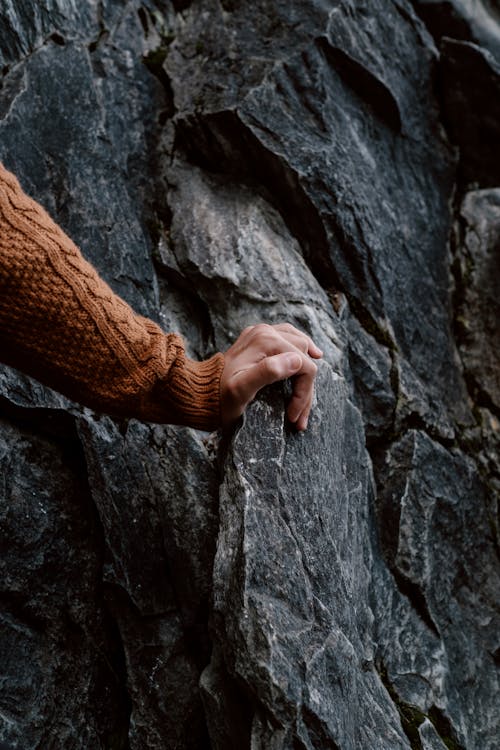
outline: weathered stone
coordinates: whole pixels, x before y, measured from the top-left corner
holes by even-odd
[[[0,474],[3,478],[0,508],[0,532],[2,543],[0,566],[0,660],[3,668],[0,683],[0,739],[20,748],[42,746],[72,749],[125,742],[128,716],[122,711],[124,687],[121,648],[113,643],[100,589],[101,543],[98,521],[89,498],[84,465],[74,444],[47,439],[3,420],[0,424]]]
[[[438,114],[431,81],[436,51],[422,24],[406,4],[379,3],[379,12],[343,1],[328,13],[323,4],[308,2],[296,7],[287,24],[293,24],[288,54],[280,53],[280,36],[270,48],[270,29],[281,27],[283,11],[280,2],[260,8],[256,22],[254,8],[235,2],[229,15],[219,13],[214,2],[191,4],[167,62],[176,101],[178,141],[192,159],[225,177],[239,175],[269,196],[302,246],[304,256],[322,285],[345,290],[354,313],[366,324],[374,325],[401,353],[401,367],[415,408],[441,433],[451,433],[449,413],[467,421],[466,397],[451,342],[447,290],[449,283],[446,243],[449,227],[448,204],[453,182],[453,160],[448,146],[432,123]],[[408,248],[419,246],[417,268],[415,255]],[[439,379],[428,378],[430,371],[440,371]],[[355,23],[356,39],[347,30]],[[450,398],[451,393],[461,393],[462,399]],[[213,13],[214,25],[205,22]]]
[[[346,399],[346,386],[325,366],[318,377],[321,402],[313,412],[308,435],[287,435],[279,396],[260,401],[249,410],[243,427],[235,438],[220,496],[221,525],[214,571],[214,610],[216,642],[231,675],[244,684],[256,707],[251,726],[253,748],[323,747],[360,748],[376,747],[384,740],[386,747],[409,747],[388,694],[374,670],[363,666],[374,662],[369,593],[371,550],[367,520],[371,482],[360,417]],[[350,695],[351,712],[339,713],[337,709],[344,693]]]
[[[437,733],[429,719],[425,719],[423,723],[418,728],[419,735],[421,742],[422,750],[446,750],[447,747]]]
[[[276,210],[264,200],[243,186],[223,183],[194,169],[179,166],[168,175],[172,188],[169,198],[172,214],[170,237],[171,245],[165,245],[160,250],[164,264],[181,273],[198,291],[208,310],[217,348],[227,348],[244,327],[265,320],[270,323],[291,322],[310,333],[314,331],[318,344],[337,368],[341,368],[343,332],[327,296],[317,282],[301,256],[299,245]]]
[[[450,37],[454,39],[473,42],[487,49],[500,60],[500,18],[495,0],[412,0],[418,13],[425,23],[438,45],[442,37]]]
[[[207,621],[212,569],[217,529],[215,509],[217,479],[204,443],[192,431],[158,426],[147,426],[135,421],[129,423],[123,435],[109,419],[99,423],[81,420],[79,430],[86,454],[93,499],[103,525],[106,551],[103,580],[112,586],[108,594],[111,610],[118,623],[127,662],[128,688],[132,707],[130,737],[132,748],[163,748],[166,741],[173,746],[197,749],[206,733],[198,687],[200,673],[208,659]]]
[[[73,238],[108,281],[136,310],[185,335],[188,354],[201,359],[229,345],[245,325],[290,321],[309,333],[325,352],[308,432],[298,436],[284,420],[287,385],[265,393],[248,411],[233,440],[97,415],[7,368],[0,370],[0,519],[2,546],[0,597],[0,741],[19,748],[139,750],[249,750],[409,750],[498,750],[498,498],[500,494],[498,396],[498,177],[497,14],[491,2],[408,0],[342,1],[137,0],[6,2],[0,7],[0,157]]]
[[[497,149],[499,134],[500,104],[500,59],[496,59],[487,51],[472,43],[443,38],[441,45],[441,62],[440,66],[441,84],[446,126],[453,142],[457,144],[460,150],[460,167],[459,174],[461,181],[465,186],[486,188],[497,187],[500,182],[500,168],[498,164]]]
[[[113,590],[107,593],[108,604],[118,625],[124,650],[127,676],[127,688],[131,709],[128,739],[130,750],[162,750],[166,747],[181,747],[187,750],[200,750],[209,746],[205,721],[198,688],[200,673],[200,664],[193,651],[193,644],[186,634],[174,604],[169,611],[155,617],[143,617]]]
[[[379,522],[386,558],[427,625],[440,636],[443,645],[441,699],[440,709],[445,711],[464,747],[468,748],[493,747],[498,726],[491,722],[498,696],[498,672],[494,657],[499,646],[497,604],[500,594],[500,576],[495,545],[488,519],[485,491],[474,464],[457,451],[451,453],[420,432],[410,432],[388,452],[384,470],[380,473]],[[483,653],[480,662],[469,659],[472,642],[475,653]],[[465,705],[473,708],[469,715],[464,709]]]
[[[110,284],[141,313],[155,315],[157,294],[151,256],[151,239],[147,233],[148,201],[135,202],[136,191],[145,193],[145,180],[155,181],[144,147],[157,124],[146,116],[152,108],[161,109],[165,100],[161,87],[141,61],[140,50],[136,49],[130,63],[119,65],[100,49],[90,52],[87,46],[76,42],[63,46],[50,42],[28,58],[23,68],[23,80],[0,125],[0,156],[16,173],[27,191],[40,201],[82,249]],[[133,177],[127,178],[128,165],[133,165]],[[121,36],[134,32],[128,26]],[[117,44],[122,40],[117,31]],[[140,175],[141,186],[136,186]],[[111,148],[105,143],[112,140]]]
[[[0,25],[2,32],[0,51],[0,68],[19,62],[45,44],[55,43],[60,46],[65,44],[66,37],[73,39],[83,39],[99,35],[99,26],[97,2],[78,3],[73,0],[43,0],[34,4],[28,0],[17,2],[10,0],[4,0],[0,9]]]
[[[458,260],[460,275],[460,308],[458,312],[458,321],[460,328],[460,352],[466,372],[471,382],[470,387],[478,391],[474,401],[480,401],[496,410],[500,409],[500,353],[499,349],[500,331],[500,189],[467,193],[459,213],[465,224],[464,242],[459,252]]]
[[[347,331],[348,337],[347,341],[349,364],[346,374],[347,378],[352,377],[354,398],[360,409],[364,419],[367,440],[377,442],[383,434],[391,431],[394,427],[396,400],[393,382],[393,362],[390,351],[366,331],[351,313],[346,305],[342,315]]]

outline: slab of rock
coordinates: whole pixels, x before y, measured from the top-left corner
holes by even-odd
[[[497,3],[493,0],[414,0],[413,4],[439,46],[440,40],[444,37],[473,42],[488,50],[500,60],[500,17]]]
[[[280,396],[260,401],[251,408],[233,443],[220,496],[220,530],[214,570],[214,622],[216,647],[230,675],[252,700],[249,731],[252,747],[356,748],[375,747],[384,741],[386,747],[409,748],[396,710],[373,666],[372,615],[368,605],[371,561],[371,547],[367,522],[371,479],[360,416],[346,399],[346,385],[325,365],[319,375],[320,402],[314,410],[307,436],[287,434]],[[350,711],[338,710],[349,694]],[[224,747],[215,736],[215,747]]]
[[[472,381],[471,386],[479,391],[485,401],[485,405],[490,406],[496,411],[500,409],[500,355],[498,343],[500,336],[500,189],[469,192],[462,203],[461,214],[465,231],[463,245],[459,252],[458,261],[460,273],[460,308],[458,312],[458,323],[460,327],[460,352],[467,375]]]
[[[243,178],[273,202],[300,243],[305,258],[322,286],[345,291],[352,309],[365,327],[373,327],[400,352],[406,404],[443,435],[451,435],[450,413],[463,422],[468,420],[465,392],[450,335],[448,256],[449,205],[454,173],[454,158],[442,131],[433,126],[439,110],[432,83],[437,52],[425,28],[406,3],[354,4],[345,1],[328,11],[323,4],[308,2],[298,5],[285,23],[281,3],[254,8],[235,2],[225,14],[217,3],[208,0],[189,6],[166,62],[175,98],[177,142],[192,160],[220,175]],[[279,49],[285,32],[291,44],[286,52]],[[440,378],[428,378],[436,370]],[[274,40],[275,28],[282,29]],[[449,398],[459,392],[463,398]]]
[[[499,132],[500,106],[499,102],[500,80],[500,59],[495,58],[492,54],[473,43],[444,38],[441,44],[441,54],[440,75],[446,125],[452,141],[458,145],[460,152],[460,177],[465,187],[473,188],[497,187],[500,182],[500,170],[497,157],[497,147]]]
[[[100,422],[79,420],[79,432],[85,451],[92,494],[102,525],[106,552],[103,571],[107,603],[118,625],[127,665],[127,686],[131,710],[129,740],[134,750],[146,747],[159,750],[167,744],[192,750],[203,747],[206,731],[198,685],[201,671],[208,661],[209,649],[207,623],[217,525],[216,510],[217,484],[215,470],[206,447],[193,431],[145,425],[132,420],[122,432],[109,419]]]
[[[0,658],[0,741],[19,748],[145,750],[322,749],[498,750],[498,498],[500,494],[497,335],[497,194],[498,68],[492,40],[499,35],[492,3],[452,0],[457,23],[437,32],[418,2],[175,0],[6,2],[0,8],[0,158],[73,238],[114,288],[140,312],[185,335],[188,353],[201,359],[229,345],[246,324],[290,321],[310,334],[325,351],[309,431],[300,437],[283,420],[288,385],[262,394],[231,439],[96,415],[6,367],[0,370]],[[479,15],[468,13],[473,7],[487,11],[489,37]]]
[[[1,543],[0,574],[0,659],[2,666],[0,681],[0,739],[14,748],[46,747],[75,749],[124,742],[127,735],[127,717],[124,709],[123,657],[119,644],[113,643],[113,634],[102,599],[100,578],[102,549],[98,520],[88,495],[84,462],[75,441],[49,439],[1,419],[0,424],[0,471],[1,477],[0,530]]]
[[[406,593],[423,620],[441,638],[443,649],[439,709],[444,710],[456,732],[456,740],[466,747],[494,747],[498,726],[495,705],[498,692],[498,619],[497,604],[500,593],[500,578],[495,541],[489,520],[487,495],[474,464],[458,451],[449,452],[419,432],[411,432],[392,446],[386,457],[384,469],[379,473],[378,516],[382,543],[385,556],[402,591]],[[481,666],[470,659],[471,643],[476,652],[482,651]],[[465,719],[464,704],[474,707],[472,720]],[[478,596],[481,602],[479,617]]]

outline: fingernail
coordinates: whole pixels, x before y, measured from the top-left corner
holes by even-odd
[[[291,353],[287,355],[287,362],[290,368],[294,370],[296,370],[300,368],[301,364],[301,359],[299,355],[292,353]]]

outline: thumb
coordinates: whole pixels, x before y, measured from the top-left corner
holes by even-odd
[[[302,360],[299,354],[291,352],[287,352],[266,357],[253,366],[239,373],[238,378],[238,390],[242,399],[246,404],[250,402],[261,388],[265,386],[292,376],[300,370],[302,365]]]

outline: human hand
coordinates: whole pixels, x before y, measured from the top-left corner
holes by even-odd
[[[240,416],[262,387],[283,379],[291,377],[293,386],[292,396],[287,408],[288,419],[300,430],[306,430],[314,392],[314,383],[317,367],[310,357],[317,359],[322,358],[322,352],[307,335],[301,332],[289,323],[275,325],[261,324],[245,328],[237,340],[224,354],[225,364],[221,379],[221,410],[223,426],[229,426]]]

